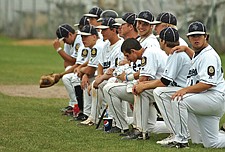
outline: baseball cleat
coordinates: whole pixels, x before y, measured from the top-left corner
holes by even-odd
[[[163,145],[164,147],[173,148],[189,148],[189,144],[187,143],[181,143],[173,141],[174,142],[171,142],[165,145]]]
[[[169,143],[173,142],[174,139],[174,135],[172,134],[171,133],[168,137],[160,141],[155,142],[158,144],[165,145],[167,145]]]

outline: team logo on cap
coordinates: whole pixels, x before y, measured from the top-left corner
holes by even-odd
[[[198,28],[198,26],[197,25],[193,25],[192,29],[193,28],[195,30],[199,29]]]
[[[82,57],[87,57],[88,53],[88,50],[87,49],[83,49],[82,52]]]
[[[142,57],[141,64],[142,67],[146,65],[147,61],[147,58],[146,57]]]
[[[97,49],[95,48],[94,47],[91,51],[91,57],[96,57],[97,53]]]
[[[80,46],[80,43],[76,43],[75,48],[76,53],[77,52]]]
[[[148,17],[148,13],[143,13],[143,17],[146,18]]]
[[[211,77],[215,75],[215,70],[214,66],[209,66],[207,72],[208,70],[208,76],[209,74],[210,78],[213,78]]]

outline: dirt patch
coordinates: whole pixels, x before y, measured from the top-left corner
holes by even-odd
[[[0,85],[0,92],[6,95],[13,96],[27,97],[44,98],[68,98],[68,96],[66,90],[64,86],[54,86],[47,88],[39,88],[39,86],[37,85]]]
[[[13,42],[13,45],[17,45],[28,46],[44,46],[42,45],[47,46],[52,46],[53,40],[51,39],[26,39],[24,40],[19,40],[15,42]]]

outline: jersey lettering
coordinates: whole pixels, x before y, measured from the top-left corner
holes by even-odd
[[[196,76],[198,74],[197,69],[193,69],[189,70],[187,78],[189,78],[193,76]]]
[[[109,60],[108,62],[104,62],[103,65],[103,69],[106,69],[110,67],[111,63]]]

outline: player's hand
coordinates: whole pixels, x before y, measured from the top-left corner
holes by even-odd
[[[140,94],[145,90],[144,87],[144,83],[140,82],[138,84],[134,85],[132,89],[132,93],[135,95],[139,95]]]
[[[60,41],[57,39],[56,38],[53,42],[53,46],[56,51],[60,46]]]
[[[125,59],[120,61],[119,63],[120,67],[122,65],[129,64],[130,66],[130,61],[128,61],[125,57]]]
[[[91,92],[92,88],[91,83],[89,86],[88,84],[87,91],[89,96],[91,96]]]
[[[123,81],[125,81],[125,77],[126,75],[124,71],[123,73],[117,76],[117,78]]]
[[[88,76],[85,74],[82,76],[81,85],[81,87],[83,90],[87,88],[87,87],[90,83]]]
[[[109,68],[108,70],[107,68],[106,74],[108,75],[112,75],[114,70],[113,68]]]
[[[181,52],[186,52],[187,46],[176,46],[171,49],[171,54],[173,54],[174,52],[178,52],[176,53]]]
[[[96,89],[98,89],[98,85],[102,82],[102,76],[100,77],[96,77],[95,82],[94,80],[93,87]]]
[[[179,101],[183,99],[183,96],[187,93],[186,88],[182,88],[184,89],[179,90],[173,94],[171,98],[172,98],[173,101]]]

